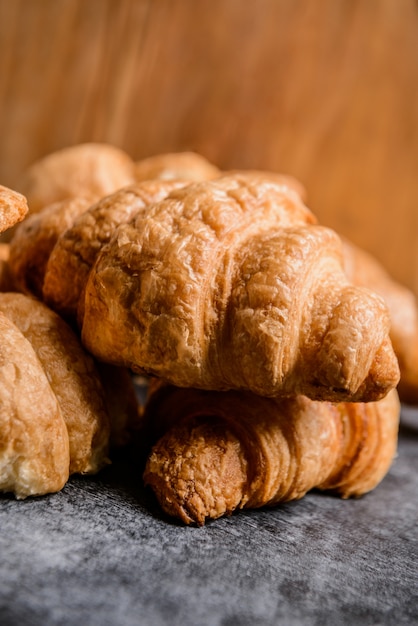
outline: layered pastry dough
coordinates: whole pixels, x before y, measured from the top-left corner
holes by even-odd
[[[72,225],[77,216],[86,211],[92,202],[88,198],[80,198],[69,199],[54,203],[35,213],[29,215],[16,229],[10,244],[10,265],[16,287],[24,293],[34,295],[42,300],[44,278],[48,259],[61,233]]]
[[[302,396],[287,399],[263,398],[247,392],[213,392],[162,386],[152,394],[144,417],[150,424],[152,439],[157,440],[147,461],[144,476],[145,483],[151,486],[165,512],[187,523],[204,524],[207,519],[214,519],[242,508],[255,508],[301,498],[312,488],[332,491],[344,498],[362,495],[373,489],[386,475],[396,453],[400,406],[396,391],[392,390],[382,401],[364,404],[316,402]]]
[[[109,243],[102,250],[89,276],[85,291],[82,339],[87,348],[100,359],[167,380],[175,385],[216,390],[247,389],[264,396],[304,394],[314,399],[368,401],[383,397],[399,381],[399,369],[389,338],[389,315],[382,299],[368,289],[351,286],[343,272],[341,242],[335,232],[315,224],[316,220],[293,190],[269,177],[255,174],[224,176],[214,181],[193,184],[175,191],[128,224],[120,225]]]

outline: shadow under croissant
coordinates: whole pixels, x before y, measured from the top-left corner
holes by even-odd
[[[312,401],[303,396],[285,399],[262,398],[247,392],[211,392],[160,386],[150,397],[145,413],[145,420],[153,431],[151,438],[156,442],[146,462],[144,482],[152,488],[164,512],[188,524],[202,525],[208,520],[231,514],[237,510],[259,508],[299,499],[313,489],[325,490],[344,498],[360,496],[375,488],[386,474],[396,454],[400,407],[396,391],[390,392],[382,401],[370,403],[333,403]]]

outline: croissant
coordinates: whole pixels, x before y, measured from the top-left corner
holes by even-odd
[[[173,179],[183,179],[191,181],[200,181],[209,180],[218,177],[221,173],[219,169],[200,154],[193,152],[174,152],[159,154],[143,159],[135,163],[135,180],[140,181],[158,179],[168,180]]]
[[[0,185],[0,233],[4,232],[22,220],[26,215],[28,211],[27,199],[21,194],[4,186]]]
[[[389,310],[391,321],[390,335],[393,347],[399,363],[401,377],[398,387],[398,391],[402,401],[413,404],[418,403],[418,307],[415,295],[410,290],[393,280],[380,263],[370,254],[359,248],[347,240],[343,240],[344,266],[347,276],[354,284],[367,287],[372,289],[382,296]]]
[[[114,146],[103,143],[83,143],[55,151],[36,161],[24,172],[18,185],[18,190],[26,196],[30,211],[34,213],[55,202],[75,197],[89,197],[96,200],[122,187],[135,182],[134,169],[134,162],[124,151]]]
[[[52,390],[57,398],[64,421],[67,428],[70,445],[70,473],[94,473],[107,464],[110,428],[110,424],[102,386],[92,358],[85,352],[74,332],[60,317],[41,303],[30,297],[17,293],[0,293],[0,312],[8,318],[20,331],[30,343],[47,377]]]
[[[80,320],[83,343],[91,353],[103,361],[129,367],[137,372],[158,377],[178,386],[217,390],[246,389],[265,396],[305,394],[313,399],[340,401],[372,401],[384,396],[399,381],[399,369],[389,338],[389,315],[382,299],[367,289],[351,286],[343,272],[341,242],[335,232],[319,225],[294,191],[270,177],[253,174],[237,174],[175,190],[164,200],[149,207],[146,214],[118,227],[109,243],[101,251],[85,286],[84,317]]]
[[[86,211],[92,202],[87,198],[79,197],[60,201],[47,206],[35,213],[31,213],[16,229],[10,243],[9,263],[16,287],[22,292],[42,299],[42,291],[47,262],[60,234],[72,225],[77,216]]]
[[[116,227],[131,220],[133,215],[143,213],[149,204],[163,199],[173,190],[187,185],[187,180],[152,180],[139,183],[121,189],[103,198],[74,219],[72,224],[62,230],[51,251],[45,264],[42,297],[49,306],[65,317],[75,319],[78,307],[90,271],[100,250],[110,239]]]
[[[384,478],[396,454],[400,406],[396,390],[392,390],[383,400],[369,403],[334,403],[313,401],[303,396],[285,399],[260,397],[248,392],[217,392],[161,386],[151,394],[145,413],[145,422],[151,424],[151,437],[156,441],[147,459],[144,475],[145,484],[151,487],[164,511],[188,524],[204,525],[206,519],[214,519],[242,508],[256,508],[302,498],[312,488],[330,491],[344,498],[363,495],[371,490]]]
[[[13,323],[0,312],[0,492],[14,492],[18,498],[61,490],[68,479],[69,473],[69,441],[66,426],[56,397],[52,390],[46,375],[30,343]]]

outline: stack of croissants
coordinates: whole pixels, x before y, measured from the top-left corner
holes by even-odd
[[[376,260],[321,224],[306,206],[303,186],[290,176],[256,170],[222,171],[194,152],[161,154],[136,162],[118,147],[88,142],[53,152],[26,169],[16,190],[0,187],[0,490],[19,499],[60,491],[72,474],[95,474],[111,462],[114,451],[129,445],[145,456],[137,479],[152,489],[164,513],[195,526],[244,508],[258,508],[301,498],[312,489],[327,490],[344,498],[366,494],[384,479],[396,455],[401,402],[418,402],[418,307],[413,293],[392,280]],[[146,380],[147,398],[141,403],[134,381]]]

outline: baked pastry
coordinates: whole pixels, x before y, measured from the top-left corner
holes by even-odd
[[[193,152],[174,152],[160,154],[145,158],[135,163],[135,177],[137,181],[156,179],[183,179],[191,181],[200,181],[209,180],[218,177],[221,173],[219,169],[200,154]]]
[[[21,194],[4,186],[0,185],[0,233],[2,233],[21,221],[26,215],[28,211],[27,199]]]
[[[382,299],[367,289],[351,286],[343,272],[341,242],[335,232],[316,224],[316,220],[294,191],[267,176],[242,174],[190,185],[174,192],[128,224],[119,226],[111,240],[102,250],[89,276],[85,291],[82,341],[89,351],[103,361],[130,367],[133,371],[156,376],[178,386],[217,390],[246,389],[265,396],[305,394],[313,399],[369,401],[383,397],[399,381],[399,369],[389,338],[389,315]]]
[[[92,202],[88,199],[80,197],[60,201],[46,207],[36,213],[30,214],[16,229],[10,244],[10,265],[16,287],[24,293],[33,295],[42,300],[42,290],[47,263],[52,250],[60,234],[72,225],[77,216],[86,211]]]
[[[92,357],[85,352],[74,332],[59,316],[35,299],[18,293],[0,293],[0,312],[12,322],[30,344],[31,350],[35,352],[40,365],[58,402],[68,433],[70,455],[69,466],[69,473],[95,473],[108,463],[110,424],[102,385]],[[32,401],[42,403],[42,399],[35,396]]]
[[[394,280],[377,260],[371,255],[350,242],[343,240],[344,260],[344,267],[348,277],[354,284],[364,286],[374,290],[383,298],[389,310],[391,321],[390,335],[393,347],[399,362],[401,376],[398,388],[399,396],[404,403],[418,404],[418,305],[415,295],[408,289]]]
[[[344,498],[363,495],[374,488],[384,478],[396,454],[400,407],[396,390],[392,390],[382,401],[367,403],[334,403],[312,401],[302,396],[287,399],[263,398],[247,392],[216,392],[161,386],[150,397],[144,420],[149,423],[155,443],[147,460],[144,475],[144,482],[152,487],[163,510],[187,524],[204,524],[207,519],[214,519],[242,508],[256,508],[302,498],[309,490],[316,488],[333,492]]]
[[[77,309],[89,273],[101,249],[110,239],[116,227],[131,220],[134,215],[143,214],[149,204],[163,199],[174,189],[185,186],[188,182],[177,180],[150,180],[123,188],[101,199],[76,219],[62,232],[49,256],[45,272],[42,297],[47,304],[66,318],[76,319]]]
[[[0,312],[0,491],[14,493],[17,498],[43,494],[60,490],[68,480],[70,458],[68,433],[57,398],[52,390],[47,377],[31,344],[14,324]]]
[[[84,143],[62,149],[51,153],[35,162],[23,174],[18,187],[21,192],[26,196],[30,211],[34,213],[55,202],[74,197],[91,197],[94,201],[122,187],[134,183],[134,162],[124,151],[114,146],[103,143]]]

